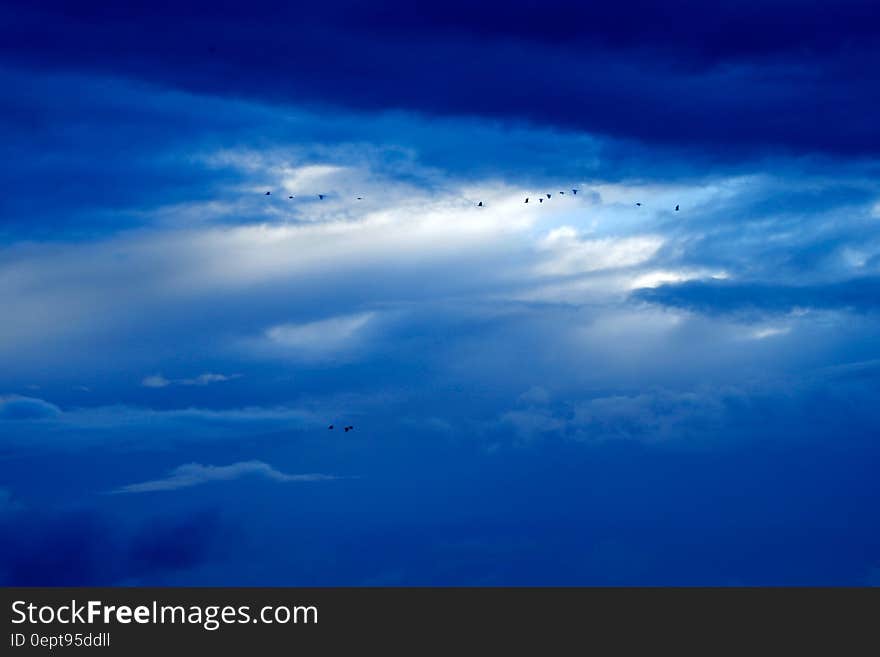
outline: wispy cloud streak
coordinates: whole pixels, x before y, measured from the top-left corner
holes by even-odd
[[[251,475],[279,482],[309,482],[328,481],[338,479],[336,476],[318,473],[298,474],[286,474],[259,460],[239,462],[224,466],[208,465],[197,463],[184,464],[173,469],[168,476],[160,479],[125,485],[111,492],[115,494],[128,493],[141,493],[176,490],[219,481],[230,481]]]

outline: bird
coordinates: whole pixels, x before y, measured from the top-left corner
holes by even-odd
[[[295,197],[292,195],[291,195],[287,198],[292,199]]]
[[[477,205],[477,207],[483,207],[483,203],[481,200]]]
[[[526,197],[524,203],[526,203],[526,205],[529,201],[529,197]]]
[[[323,200],[324,199],[324,195],[322,194],[318,194],[319,200]]]
[[[543,198],[539,198],[539,202],[542,203],[543,203],[544,198],[543,200]]]
[[[640,202],[636,202],[636,206],[641,206],[641,203]]]
[[[576,195],[578,190],[576,189],[572,189],[573,196],[574,195]]]
[[[564,195],[565,193],[564,191],[560,191],[559,193],[560,195]]]
[[[362,197],[357,197],[357,200],[362,200]]]
[[[334,429],[334,425],[332,424],[331,423],[328,427],[328,430],[332,430]]]
[[[546,193],[547,198],[550,199],[552,195],[548,193],[547,195]]]
[[[265,194],[266,195],[271,195],[271,192],[270,191],[266,191]]]
[[[679,206],[678,203],[675,207],[675,211],[679,211]]]
[[[348,432],[354,428],[353,426],[346,426],[345,428],[344,426],[344,431],[347,432]]]

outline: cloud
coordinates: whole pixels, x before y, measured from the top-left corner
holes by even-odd
[[[142,386],[150,388],[163,388],[172,384],[172,381],[160,375],[151,375],[144,378],[141,382]]]
[[[256,350],[310,360],[320,360],[349,354],[362,343],[368,330],[375,322],[378,313],[367,312],[329,318],[305,323],[291,323],[275,325],[265,330],[262,340],[254,344]]]
[[[122,200],[85,195],[82,217],[117,216],[108,226],[77,223],[77,230],[91,230],[87,240],[54,229],[50,238],[26,242],[35,221],[11,225],[11,246],[0,253],[0,297],[10,312],[0,328],[1,386],[19,390],[38,371],[69,384],[87,368],[103,380],[144,379],[144,386],[174,387],[177,398],[197,396],[201,387],[235,371],[250,378],[274,361],[292,367],[359,364],[425,337],[438,304],[454,308],[450,343],[468,339],[493,302],[524,301],[507,322],[511,327],[538,315],[546,305],[626,304],[633,287],[653,286],[658,303],[674,281],[700,281],[723,272],[734,285],[824,285],[845,273],[855,244],[866,276],[872,274],[871,253],[880,253],[880,225],[869,215],[877,197],[868,167],[851,163],[815,166],[783,159],[732,168],[720,165],[695,174],[676,160],[653,153],[642,163],[640,147],[628,153],[639,162],[623,165],[590,135],[473,119],[430,121],[417,115],[384,116],[285,108],[155,89],[131,82],[81,77],[55,80],[66,90],[83,88],[84,98],[66,112],[41,106],[36,88],[25,97],[29,113],[52,112],[52,122],[87,124],[71,152],[38,160],[70,162],[74,170],[90,151],[86,137],[101,131],[93,122],[110,86],[122,114],[109,124],[108,150],[132,131],[151,135],[132,146],[143,161],[167,163],[169,179],[190,181],[186,190],[130,185]],[[338,199],[291,201],[281,194],[265,197],[254,190],[323,184],[364,195],[362,204]],[[570,179],[582,192],[527,206],[521,201],[551,179]],[[578,324],[543,325],[544,345],[563,341]],[[469,169],[470,143],[479,143],[480,169]],[[189,353],[193,370],[180,372],[176,356]],[[678,195],[689,199],[679,214],[671,210]],[[93,389],[96,404],[118,401]],[[478,196],[488,202],[478,213],[470,201]],[[586,169],[571,164],[582,148]],[[125,177],[140,181],[140,170],[128,169]],[[633,195],[646,200],[643,208],[632,208]],[[91,212],[95,197],[103,203],[101,212]],[[206,102],[211,116],[198,124]],[[113,161],[106,168],[125,169],[126,163]],[[666,297],[666,308],[685,307]],[[460,140],[458,156],[447,145]],[[682,326],[693,320],[679,312]],[[168,130],[179,121],[187,130]],[[70,216],[56,211],[55,222]],[[14,198],[40,198],[24,192]]]
[[[263,461],[252,460],[234,463],[226,466],[205,465],[197,463],[184,464],[172,470],[167,478],[126,485],[117,489],[112,493],[138,493],[176,490],[218,481],[230,481],[249,475],[253,475],[279,482],[306,482],[327,481],[337,479],[335,476],[317,473],[303,474],[284,474]]]
[[[26,420],[47,419],[60,416],[62,412],[60,408],[42,399],[15,395],[0,397],[0,420]]]
[[[213,373],[204,373],[192,378],[168,379],[160,374],[152,375],[145,377],[141,382],[141,386],[149,388],[162,388],[174,385],[191,386],[206,386],[214,383],[230,381],[240,377],[240,374],[228,375]]]
[[[568,226],[553,229],[541,242],[539,248],[550,255],[538,268],[538,273],[542,275],[568,275],[638,265],[653,257],[663,244],[663,239],[658,236],[649,235],[615,238],[583,239],[575,228]]]
[[[199,511],[182,517],[164,515],[153,518],[131,536],[127,548],[119,558],[130,560],[128,576],[151,578],[163,573],[190,570],[222,554],[222,546],[227,545],[233,538],[226,522],[218,511]]]
[[[229,381],[241,377],[237,374],[231,375],[226,375],[214,373],[204,373],[194,378],[181,379],[177,381],[182,385],[204,386],[214,383]]]
[[[716,281],[694,281],[673,285],[662,285],[652,288],[643,288],[632,293],[634,298],[654,303],[711,314],[752,313],[789,313],[810,308],[844,310],[851,310],[855,312],[876,312],[880,307],[880,277],[867,277],[842,281],[807,285],[789,285],[758,282]]]
[[[400,0],[383,5],[383,11],[348,0],[333,0],[307,9],[259,1],[207,16],[194,7],[176,6],[159,16],[145,3],[129,3],[98,23],[91,14],[17,0],[4,9],[16,17],[17,33],[5,43],[4,61],[43,70],[69,69],[131,77],[162,86],[271,103],[343,106],[367,112],[401,108],[434,116],[478,115],[492,119],[514,119],[715,154],[707,159],[781,150],[872,156],[879,146],[871,110],[878,101],[874,75],[879,51],[871,28],[874,6],[867,0],[845,0],[832,12],[822,3],[808,3],[793,11],[789,0],[764,2],[758,12],[753,3],[729,2],[710,8],[694,0],[656,5],[630,1],[597,7],[556,0],[541,6],[548,16],[567,16],[565,21],[535,21],[535,3],[523,0],[477,7],[462,0],[428,3],[416,9]],[[243,28],[251,16],[272,14],[276,21],[256,31]],[[151,57],[149,34],[163,33],[163,58]],[[271,84],[278,69],[289,73],[284,85]],[[302,27],[297,39],[290,39],[289,26],[294,23]],[[564,81],[545,72],[565,71]],[[529,80],[529,93],[522,92],[522,80]]]
[[[327,410],[321,407],[314,409],[305,403],[299,406],[286,405],[209,408],[194,406],[179,408],[153,408],[142,406],[110,405],[74,407],[57,416],[50,416],[51,421],[25,421],[9,422],[2,434],[3,444],[8,448],[23,451],[48,448],[66,450],[79,450],[112,445],[117,449],[170,448],[205,441],[212,442],[238,440],[243,437],[278,434],[304,434],[326,425]]]
[[[784,335],[790,332],[790,327],[782,327],[767,326],[754,329],[749,333],[748,337],[752,339],[762,340],[776,336]]]
[[[380,12],[347,2],[260,11],[261,1],[207,14],[179,4],[158,19],[137,0],[98,20],[76,10],[58,20],[51,3],[2,5],[19,29],[0,45],[0,84],[17,92],[0,106],[1,188],[16,192],[0,196],[0,390],[26,392],[35,383],[52,402],[1,402],[0,457],[16,464],[2,483],[30,502],[1,533],[19,546],[0,562],[15,582],[162,581],[172,570],[190,583],[361,581],[363,572],[403,572],[406,580],[525,582],[706,578],[703,568],[748,569],[750,545],[777,543],[772,565],[784,569],[845,513],[856,528],[800,572],[838,578],[861,547],[875,544],[878,328],[873,278],[880,276],[876,111],[877,50],[863,3],[791,12],[790,3],[668,3],[655,6],[548,4],[546,11],[572,20],[535,22],[533,4],[400,3]],[[266,463],[332,463],[342,471],[366,468],[384,483],[349,494],[333,484],[302,510],[291,509],[275,485],[238,490],[222,513],[241,515],[229,564],[209,565],[206,552],[228,544],[195,509],[204,495],[165,495],[157,518],[153,496],[122,494],[253,477],[265,482],[294,480]],[[121,518],[65,525],[31,513],[31,501],[115,508]],[[452,537],[474,538],[461,522],[479,526],[489,552],[465,539],[449,560],[433,547]],[[275,16],[259,33],[242,28],[244,14]],[[158,23],[162,22],[162,58],[150,54]],[[355,434],[326,430],[328,423],[357,425]],[[300,541],[303,522],[313,529],[314,544]],[[425,539],[418,555],[407,542],[418,533]],[[292,11],[303,37],[291,40]],[[130,523],[133,547],[117,528]],[[629,536],[603,536],[611,524]],[[376,527],[404,527],[391,538]],[[729,533],[709,537],[716,522]],[[398,492],[419,489],[415,502]]]
[[[499,426],[512,428],[517,442],[527,444],[540,439],[558,438],[595,445],[615,441],[624,441],[701,449],[714,442],[734,439],[739,425],[749,421],[748,415],[737,417],[744,407],[763,394],[756,391],[716,388],[684,391],[665,389],[630,391],[578,399],[568,396],[565,401],[547,406],[514,409],[502,413],[498,419]]]
[[[521,394],[518,399],[522,402],[527,404],[544,405],[550,401],[551,397],[550,393],[544,388],[540,386],[533,386]]]
[[[24,508],[20,502],[14,498],[11,492],[5,488],[0,488],[0,516],[17,512]]]
[[[55,586],[97,584],[109,584],[118,577],[118,557],[116,553],[118,533],[114,525],[96,514],[88,511],[49,512],[37,509],[29,509],[28,513],[15,514],[15,521],[0,527],[5,538],[0,543],[0,582],[7,586]]]
[[[541,409],[534,408],[526,410],[514,410],[503,413],[499,420],[501,424],[511,426],[520,441],[529,441],[541,437],[545,437],[563,432],[567,425],[566,419],[555,416],[552,411]]]
[[[214,510],[197,509],[184,511],[164,507],[158,515],[135,516],[129,508],[120,516],[98,510],[44,509],[36,508],[4,519],[0,512],[0,528],[5,540],[0,543],[0,583],[9,586],[80,586],[157,584],[173,573],[192,572],[200,566],[223,557],[238,539],[240,532],[232,531],[228,520]]]
[[[632,280],[630,286],[633,290],[644,288],[655,288],[665,284],[677,284],[688,281],[708,278],[719,279],[724,279],[729,276],[724,272],[711,272],[706,270],[698,271],[673,271],[658,270],[642,273]]]
[[[816,374],[824,378],[833,379],[838,379],[842,381],[851,380],[880,381],[880,359],[872,359],[870,360],[838,364],[820,369]]]
[[[658,391],[631,395],[617,395],[600,397],[580,402],[575,405],[572,423],[575,438],[580,440],[599,441],[616,440],[671,441],[705,440],[718,435],[725,416],[725,399],[723,395],[688,392]]]

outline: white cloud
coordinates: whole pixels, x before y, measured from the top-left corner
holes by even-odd
[[[315,164],[297,167],[284,167],[281,172],[284,190],[291,194],[301,194],[308,193],[312,195],[319,193],[328,193],[327,186],[337,187],[333,183],[338,182],[339,178],[349,170],[345,167],[322,164]]]
[[[301,348],[305,350],[334,348],[341,344],[346,343],[371,321],[375,313],[364,313],[353,315],[338,317],[301,324],[286,324],[273,327],[267,330],[266,334],[269,339],[285,347]]]
[[[864,268],[866,264],[873,254],[869,251],[866,251],[862,249],[850,247],[845,247],[839,252],[845,266],[849,268],[858,269]]]
[[[168,379],[158,374],[145,377],[141,382],[142,386],[150,388],[163,388],[169,386],[172,382]]]
[[[369,328],[375,321],[377,313],[367,312],[330,318],[304,323],[290,323],[273,326],[266,330],[261,340],[252,343],[255,349],[275,355],[289,356],[306,360],[318,360],[345,355],[362,343]]]
[[[638,265],[652,258],[665,242],[661,237],[653,235],[641,235],[629,237],[611,237],[595,239],[583,239],[575,228],[568,226],[562,226],[549,232],[539,244],[539,249],[549,256],[536,268],[539,275],[570,275]]]
[[[112,493],[139,493],[175,490],[218,481],[230,481],[249,475],[257,476],[280,482],[310,482],[334,480],[335,476],[317,473],[299,474],[284,474],[263,461],[253,460],[234,463],[226,466],[205,465],[197,463],[184,464],[173,469],[166,478],[131,484],[115,489]]]
[[[141,385],[150,388],[163,388],[173,385],[196,386],[206,386],[215,383],[229,381],[241,377],[237,374],[229,375],[214,373],[204,373],[193,378],[171,379],[166,378],[160,374],[148,376],[142,380]]]
[[[716,271],[712,272],[705,270],[653,270],[639,274],[633,279],[629,285],[630,289],[653,288],[666,284],[674,283],[678,283],[709,278],[719,280],[723,280],[729,278],[728,273],[721,271]]]
[[[751,339],[758,340],[763,340],[772,337],[784,335],[790,332],[790,327],[781,327],[767,326],[757,328],[750,331],[747,336]]]
[[[237,374],[231,375],[226,375],[215,373],[204,373],[194,378],[181,379],[177,381],[179,384],[184,385],[205,386],[214,383],[229,381],[241,377]]]

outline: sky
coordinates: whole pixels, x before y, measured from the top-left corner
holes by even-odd
[[[880,338],[880,132],[878,124],[880,41],[873,3],[858,1],[669,2],[321,2],[8,2],[0,5],[0,529],[0,583],[7,585],[278,585],[282,586],[521,585],[880,585]]]

